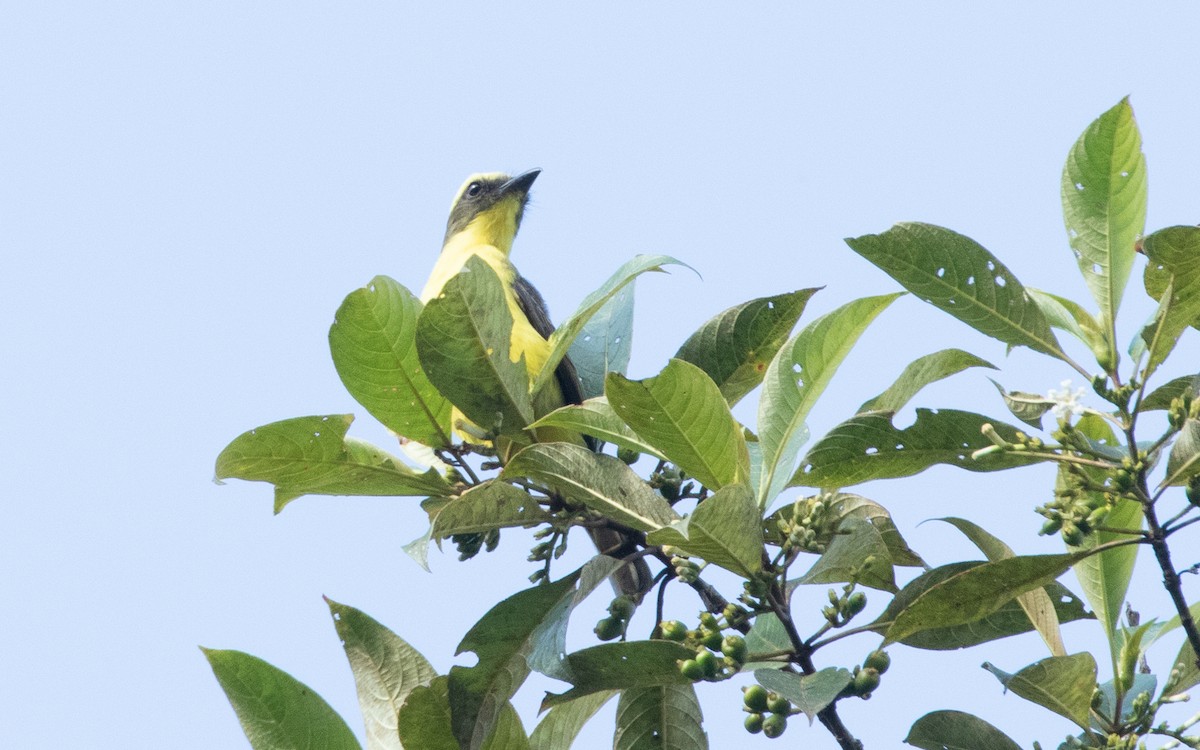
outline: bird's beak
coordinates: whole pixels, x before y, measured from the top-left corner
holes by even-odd
[[[523,196],[527,195],[533,183],[540,173],[541,169],[532,169],[510,179],[502,185],[500,190],[501,194],[517,193]]]

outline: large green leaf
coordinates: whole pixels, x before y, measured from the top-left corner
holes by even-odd
[[[429,684],[437,675],[432,665],[414,648],[378,622],[361,611],[325,598],[355,679],[359,704],[365,721],[368,750],[403,750],[398,733],[397,717],[400,709],[410,692],[418,686]]]
[[[994,674],[1009,691],[1069,719],[1085,730],[1089,728],[1089,713],[1096,684],[1097,667],[1094,658],[1087,652],[1066,656],[1052,656],[1030,665],[1011,675],[1003,672],[986,663],[982,666]]]
[[[421,367],[415,343],[416,322],[423,307],[419,299],[388,276],[377,276],[365,286],[348,295],[337,312],[329,331],[329,343],[333,362],[342,381],[352,396],[373,416],[395,433],[428,445],[442,446],[449,443],[451,404],[434,387]]]
[[[528,478],[548,485],[568,498],[620,523],[642,531],[650,531],[677,521],[679,517],[662,496],[653,490],[628,466],[615,457],[595,453],[581,446],[567,443],[538,443],[525,448],[511,459],[501,474],[502,479]]]
[[[550,515],[538,505],[527,492],[499,480],[490,480],[471,488],[440,506],[432,520],[431,539],[441,540],[457,534],[481,533],[507,527],[527,527],[550,520]]]
[[[742,666],[743,671],[785,668],[789,663],[785,660],[771,660],[765,657],[777,657],[781,654],[790,654],[794,649],[785,627],[775,613],[767,612],[755,616],[750,632],[745,637],[748,654],[748,659]]]
[[[1066,651],[1062,639],[1054,603],[1043,588],[1034,588],[1016,597],[1016,600],[1044,641],[1053,655],[1065,655]],[[1007,544],[972,522],[959,518],[950,517],[939,519],[956,527],[981,550],[990,561],[1013,558],[1015,554]]]
[[[935,627],[917,632],[903,638],[899,642],[911,647],[932,650],[950,650],[968,647],[1033,630],[1033,625],[1019,603],[1014,598],[995,611],[971,622]],[[949,564],[927,571],[909,583],[893,598],[884,611],[871,625],[871,629],[881,633],[885,632],[897,615],[932,587],[960,573],[985,564],[979,560]],[[1085,610],[1082,601],[1059,583],[1055,582],[1043,587],[1055,606],[1058,622],[1063,623],[1091,617]]]
[[[1081,305],[1068,298],[1045,292],[1028,286],[1025,291],[1035,303],[1039,306],[1052,328],[1056,328],[1070,333],[1088,346],[1099,359],[1103,355],[1114,351],[1101,323]]]
[[[254,750],[357,750],[361,747],[344,720],[313,690],[281,670],[256,657],[239,651],[202,649],[215,675],[237,714],[245,734]]]
[[[808,675],[801,675],[786,671],[766,669],[755,671],[755,679],[764,687],[788,699],[812,721],[818,713],[832,703],[854,679],[847,669],[830,667]]]
[[[452,731],[451,706],[449,696],[449,677],[441,676],[434,679],[430,685],[417,687],[410,694],[401,709],[397,721],[400,740],[411,750],[462,750]],[[505,702],[500,708],[492,734],[482,745],[482,750],[528,750],[529,744],[519,717],[509,702]]]
[[[671,684],[628,688],[623,691],[617,708],[616,723],[613,745],[614,750],[708,750],[708,740],[702,726],[702,713],[694,688],[691,684]]]
[[[885,634],[885,643],[896,642],[924,630],[974,622],[996,611],[1007,602],[1028,591],[1048,585],[1087,553],[1012,557],[982,564],[959,572],[924,590],[895,615]]]
[[[586,723],[615,695],[615,691],[602,691],[556,706],[549,710],[530,736],[529,740],[530,750],[568,750]]]
[[[731,407],[763,380],[768,365],[787,339],[809,300],[819,288],[808,288],[789,293],[755,299],[728,309],[709,320],[680,347],[674,357],[696,365],[705,371],[718,386]]]
[[[892,294],[855,300],[809,324],[779,350],[767,369],[758,411],[758,423],[762,462],[758,486],[758,501],[763,509],[781,491],[794,468],[796,457],[808,434],[805,422],[809,413],[860,336],[870,323],[900,295]]]
[[[860,406],[857,412],[877,411],[894,412],[899,410],[909,402],[918,392],[928,385],[973,367],[983,367],[991,369],[997,369],[994,365],[974,355],[959,349],[946,349],[919,358],[908,365],[897,379],[887,390]]]
[[[608,690],[626,690],[632,688],[690,684],[690,680],[680,673],[678,662],[695,657],[696,652],[680,643],[662,640],[649,640],[604,644],[568,654],[567,659],[572,676],[572,689],[562,694],[547,693],[542,705],[543,710],[596,692]]]
[[[1085,596],[1104,628],[1111,645],[1115,643],[1116,626],[1131,578],[1138,551],[1138,546],[1129,545],[1110,548],[1096,555],[1085,557],[1074,565],[1074,571]],[[1121,499],[1114,505],[1102,524],[1107,528],[1138,530],[1142,527],[1143,513],[1141,503],[1131,499]],[[1076,430],[1093,442],[1113,446],[1120,445],[1106,420],[1096,415],[1086,414],[1077,422]],[[1098,530],[1085,537],[1082,546],[1069,548],[1073,552],[1090,550],[1096,547],[1129,536],[1102,530]],[[1102,486],[1108,478],[1103,470],[1083,467],[1083,472],[1095,486]],[[1059,490],[1067,486],[1067,472],[1060,466],[1056,480]]]
[[[1145,161],[1141,149],[1141,138],[1129,104],[1126,98],[1095,120],[1072,147],[1063,170],[1061,189],[1064,216],[1070,244],[1088,287],[1099,306],[1104,327],[1111,343],[1111,329],[1132,267],[1136,239],[1143,233],[1146,210],[1147,182]]]
[[[605,555],[597,555],[585,564],[578,573],[578,587],[572,591],[566,591],[542,619],[542,623],[538,626],[530,637],[530,649],[525,659],[530,669],[562,681],[570,682],[573,676],[565,656],[567,652],[566,644],[570,613],[598,587],[624,566],[622,561]]]
[[[847,239],[849,246],[923,300],[943,310],[979,331],[1013,346],[1025,346],[1067,360],[1045,316],[1013,274],[992,254],[972,239],[942,227],[918,223],[901,223],[881,234]]]
[[[1142,335],[1150,355],[1146,368],[1147,374],[1153,372],[1166,358],[1173,349],[1180,335],[1190,326],[1200,326],[1200,226],[1175,226],[1152,233],[1143,240],[1143,247],[1149,260],[1145,273],[1146,288],[1160,303],[1159,314]]]
[[[892,561],[886,544],[880,532],[869,520],[852,516],[845,518],[829,546],[812,567],[798,582],[802,584],[811,584],[855,581],[865,586],[890,592],[896,591]]]
[[[217,481],[229,478],[269,482],[275,485],[275,511],[279,512],[290,501],[303,495],[419,496],[444,494],[451,488],[433,468],[421,473],[407,466],[399,459],[367,443],[346,436],[353,415],[327,415],[295,418],[269,424],[249,431],[234,439],[219,455],[216,461],[215,477]]]
[[[1196,374],[1178,377],[1164,384],[1145,396],[1139,406],[1139,411],[1144,412],[1169,409],[1173,400],[1186,394],[1190,394],[1194,397],[1200,394],[1200,373]]]
[[[1017,743],[991,724],[973,715],[958,711],[942,710],[925,714],[913,724],[904,742],[922,750],[1021,750]]]
[[[937,464],[948,464],[975,472],[989,472],[1026,465],[1036,460],[1010,452],[998,452],[974,458],[972,453],[993,444],[980,430],[988,423],[1004,440],[1016,442],[1016,428],[978,414],[947,409],[936,410],[918,409],[916,423],[901,430],[892,425],[892,414],[876,412],[860,414],[837,426],[812,447],[788,486],[836,487],[852,485],[870,480],[911,476]]]
[[[454,734],[463,750],[479,750],[496,727],[503,708],[529,674],[528,658],[536,642],[535,637],[548,617],[554,616],[562,601],[574,596],[578,572],[559,580],[516,593],[494,606],[463,637],[455,655],[472,650],[479,659],[474,667],[452,666],[449,677],[449,694]]]
[[[587,400],[581,404],[562,407],[541,418],[530,427],[534,428],[547,427],[557,427],[592,436],[602,441],[650,455],[665,460],[665,456],[626,425],[603,396],[598,396]]]
[[[625,263],[598,289],[586,296],[576,311],[550,337],[551,353],[539,372],[533,380],[532,390],[536,392],[553,378],[557,367],[589,320],[611,299],[641,274],[651,271],[663,271],[663,265],[678,265],[691,269],[688,265],[666,255],[638,255]]]
[[[761,569],[763,553],[762,523],[752,490],[744,483],[724,487],[700,502],[693,513],[682,521],[649,534],[646,541],[655,545],[673,545],[692,555],[731,571],[748,579]]]
[[[429,301],[417,320],[416,341],[420,362],[431,383],[470,420],[484,429],[506,434],[517,433],[533,420],[534,414],[526,365],[523,359],[514,362],[510,355],[513,320],[507,305],[501,280],[493,269],[479,257],[473,255],[465,264],[462,271],[447,282],[439,296]]]
[[[636,281],[631,281],[596,311],[583,327],[570,346],[568,355],[574,365],[581,384],[581,390],[584,400],[603,395],[606,374],[611,371],[625,373],[631,356]]]
[[[658,376],[639,381],[630,380],[617,373],[610,373],[606,381],[606,394],[612,408],[630,427],[686,473],[711,490],[748,479],[749,455],[741,428],[733,417],[716,384],[698,366],[673,358]]]

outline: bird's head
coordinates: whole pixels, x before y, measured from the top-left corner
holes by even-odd
[[[533,169],[514,177],[501,173],[483,173],[470,176],[458,191],[452,204],[446,230],[445,243],[449,245],[451,238],[465,232],[472,234],[472,244],[490,244],[508,253],[521,221],[528,200],[530,187],[540,173],[540,169]]]

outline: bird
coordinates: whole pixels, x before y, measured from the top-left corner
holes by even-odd
[[[472,174],[462,184],[452,201],[441,252],[420,296],[423,305],[437,297],[447,282],[461,271],[469,258],[478,257],[495,271],[504,290],[506,305],[513,319],[510,354],[514,363],[524,357],[528,373],[533,378],[541,369],[551,353],[550,336],[555,330],[544,298],[532,283],[518,272],[510,259],[513,243],[522,222],[532,186],[542,170],[533,169],[514,176],[498,172]],[[540,417],[561,406],[582,403],[582,389],[575,367],[568,356],[556,366],[554,378],[533,397],[535,417]],[[653,581],[644,557],[636,557],[614,574],[612,580],[619,593],[639,600]],[[633,538],[615,529],[589,527],[588,532],[600,553],[625,560],[639,551],[639,546]],[[535,436],[539,442],[561,441],[579,444],[598,451],[600,444],[593,438],[565,430],[552,428],[538,430]],[[453,417],[457,425],[465,421],[456,410]],[[466,431],[469,442],[480,442]]]

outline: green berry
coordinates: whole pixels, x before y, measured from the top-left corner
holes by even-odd
[[[863,610],[867,603],[867,596],[862,592],[854,592],[847,600],[845,609],[848,615],[853,615],[857,614]]]
[[[681,642],[687,638],[687,631],[686,627],[683,623],[676,620],[664,622],[660,624],[660,631],[663,638],[672,641]]]
[[[739,664],[744,663],[747,653],[747,646],[743,637],[735,635],[730,635],[722,639],[721,646],[721,650],[723,654]]]
[[[711,651],[703,651],[698,653],[694,660],[701,668],[705,677],[711,678],[716,676],[720,666],[720,662]]]
[[[623,631],[623,624],[621,620],[611,617],[599,620],[594,629],[594,632],[599,639],[603,641],[613,640],[621,635]]]
[[[702,627],[711,631],[718,631],[720,628],[716,616],[709,612],[705,612],[700,615],[700,624]]]
[[[870,653],[864,662],[864,668],[874,669],[880,674],[885,673],[890,666],[891,660],[889,655],[885,651],[877,650]]]
[[[634,449],[621,447],[617,451],[617,455],[618,459],[627,464],[633,464],[639,459],[640,453]]]
[[[689,659],[680,663],[680,672],[688,679],[694,682],[703,680],[705,676],[705,672],[702,666],[694,659]]]
[[[757,734],[763,731],[764,721],[764,716],[760,713],[752,713],[745,718],[744,725],[745,729],[752,734]]]
[[[745,706],[752,711],[759,713],[767,711],[768,697],[768,691],[760,685],[754,684],[743,688],[743,697]]]
[[[628,621],[635,611],[637,605],[632,599],[626,596],[620,596],[612,600],[608,610],[614,618],[618,618],[623,621]]]
[[[776,714],[786,715],[790,713],[791,707],[790,700],[771,691],[768,695],[768,703],[767,708],[771,713]]]
[[[851,687],[853,694],[864,697],[868,695],[880,685],[880,673],[875,668],[865,668],[858,671],[853,680]]]
[[[764,718],[763,725],[763,734],[769,738],[776,738],[782,735],[786,728],[787,724],[787,720],[785,716],[780,714],[773,714]]]
[[[701,639],[701,644],[707,648],[714,651],[718,651],[722,650],[723,638],[720,631],[708,631]]]

